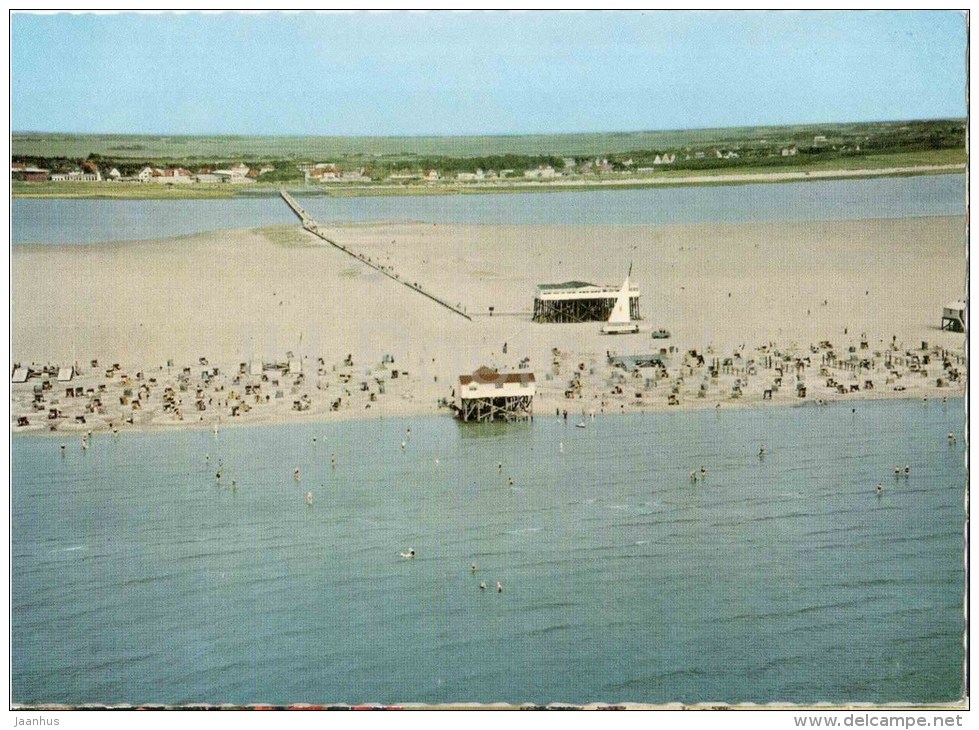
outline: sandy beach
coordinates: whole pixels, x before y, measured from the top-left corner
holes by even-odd
[[[12,247],[12,361],[37,368],[75,363],[81,373],[70,383],[51,382],[38,409],[32,391],[44,378],[12,385],[12,421],[26,416],[31,424],[13,431],[139,428],[436,413],[459,376],[483,365],[514,370],[525,357],[539,384],[536,414],[756,405],[771,388],[773,404],[873,397],[949,397],[964,392],[963,335],[939,330],[942,304],[962,297],[966,257],[964,217],[945,217],[831,222],[608,227],[399,224],[350,224],[329,229],[330,238],[450,302],[462,305],[473,321],[450,312],[295,226],[225,231],[168,240],[92,245],[19,245]],[[603,337],[597,324],[536,324],[530,318],[536,284],[576,280],[619,286],[630,264],[641,294],[641,334]],[[645,354],[667,349],[667,371],[626,373],[609,367],[606,353]],[[252,361],[283,363],[300,360],[302,373],[268,370],[260,377],[240,370]],[[564,397],[575,371],[580,385],[572,399]],[[650,331],[669,329],[670,339],[652,340]],[[807,386],[806,399],[797,398],[796,382]],[[708,377],[715,358],[721,369],[717,378]],[[67,398],[67,386],[82,390]]]

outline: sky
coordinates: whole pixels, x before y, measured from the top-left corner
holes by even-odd
[[[966,116],[966,28],[964,14],[955,11],[677,12],[437,12],[337,13],[38,15],[15,13],[11,20],[11,125],[13,130],[84,133],[291,135],[466,135],[659,130],[826,122],[923,119]]]

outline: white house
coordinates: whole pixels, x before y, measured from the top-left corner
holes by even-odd
[[[536,168],[537,169],[527,170],[524,173],[525,178],[540,179],[552,179],[556,177],[556,171],[549,165],[545,166],[543,165]]]
[[[240,163],[228,169],[216,170],[211,174],[221,177],[223,182],[228,182],[232,184],[238,184],[253,183],[255,179],[248,177],[249,168]]]
[[[341,175],[342,180],[350,182],[370,182],[371,179],[365,168],[359,168],[357,169],[347,170],[342,172]]]
[[[404,171],[390,174],[387,179],[390,181],[399,182],[414,180],[420,179],[420,174],[412,172]]]
[[[67,173],[56,173],[51,175],[51,180],[61,182],[97,182],[102,180],[101,175],[97,170],[94,172],[86,172],[79,170],[75,170]]]
[[[457,174],[456,179],[462,181],[466,181],[483,180],[485,177],[484,170],[477,168],[476,172],[461,172]]]

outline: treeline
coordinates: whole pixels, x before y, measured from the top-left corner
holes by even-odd
[[[477,169],[498,171],[507,170],[522,171],[548,165],[559,171],[564,168],[564,158],[551,155],[532,155],[506,154],[480,157],[412,157],[401,164],[389,164],[388,167],[393,170],[406,168],[422,170],[427,169],[435,169],[442,173],[474,172]]]

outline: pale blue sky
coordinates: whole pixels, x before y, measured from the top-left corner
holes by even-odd
[[[833,121],[895,120],[965,116],[965,19],[959,12],[836,12],[456,13],[15,15],[11,29],[12,129],[42,131],[188,134],[455,135],[652,130]]]

